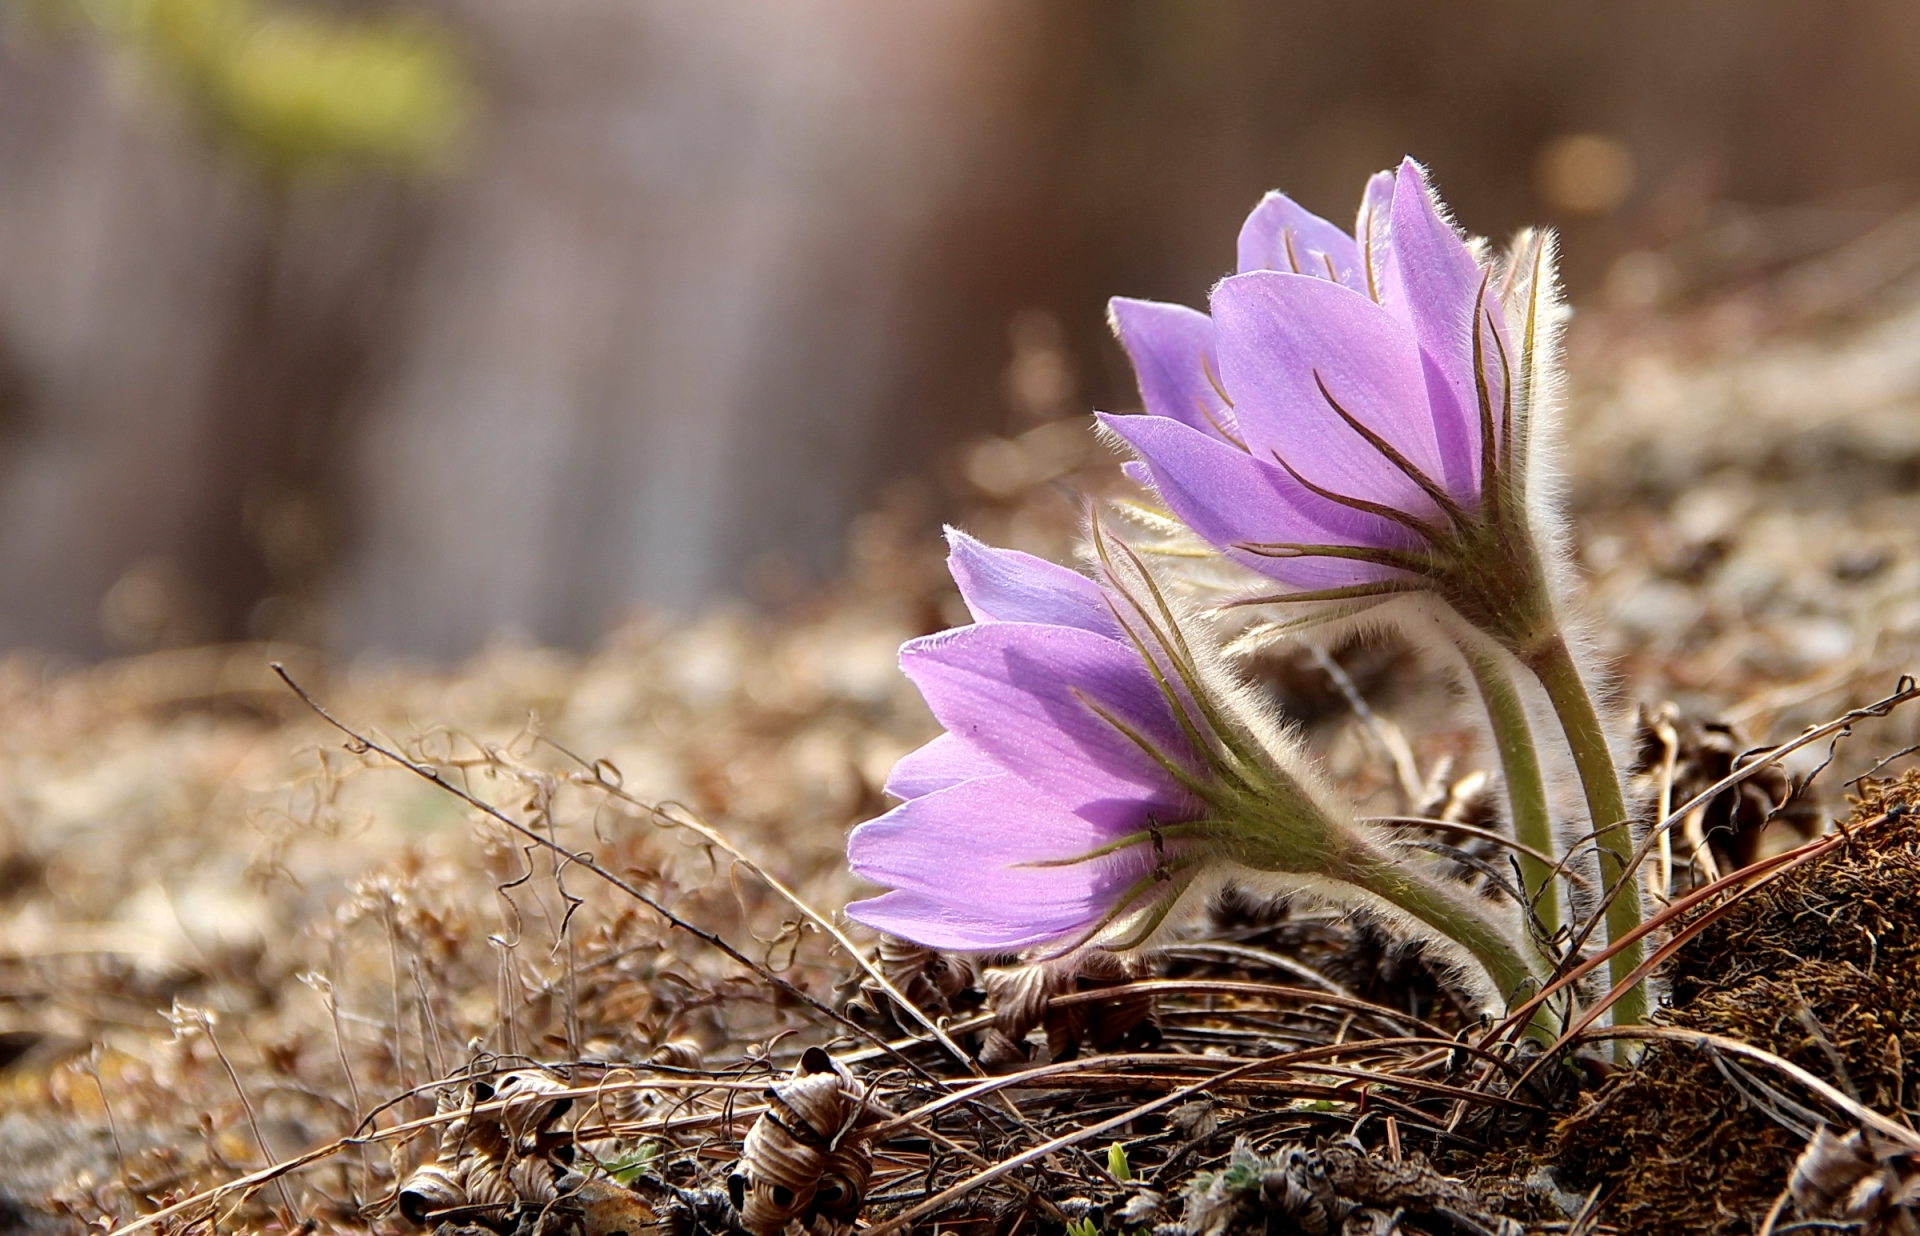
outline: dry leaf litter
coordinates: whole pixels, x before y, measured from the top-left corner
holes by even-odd
[[[1230,896],[1166,951],[1079,969],[982,964],[859,936],[865,970],[821,926],[858,888],[843,866],[845,829],[882,809],[887,770],[936,728],[893,664],[899,641],[964,619],[941,573],[925,496],[904,487],[854,527],[844,580],[777,617],[730,610],[685,623],[635,621],[588,657],[501,643],[454,672],[325,663],[292,648],[187,649],[83,670],[12,656],[0,676],[0,1228],[492,1233],[930,1231],[1059,1233],[1749,1231],[1828,1221],[1863,1231],[1913,1230],[1916,1150],[1764,1068],[1661,1040],[1624,1073],[1590,1052],[1557,1069],[1467,1049],[1465,1006],[1419,955],[1360,923]],[[1619,668],[1619,706],[1641,708],[1635,763],[1646,800],[1676,807],[1735,768],[1742,753],[1884,695],[1920,652],[1920,308],[1898,283],[1771,330],[1750,288],[1666,317],[1601,317],[1576,331],[1568,472],[1595,641]],[[1668,1028],[1720,1024],[1900,1123],[1916,1100],[1904,1070],[1920,1044],[1907,1020],[1913,826],[1896,818],[1711,921],[1673,964]],[[1342,783],[1378,813],[1486,823],[1485,756],[1445,692],[1408,673],[1409,649],[1361,643],[1257,667]],[[1701,807],[1660,852],[1658,889],[1675,899],[1825,831],[1852,778],[1919,741],[1915,709],[1861,721]],[[1064,557],[1085,495],[1116,491],[1115,462],[1078,418],[968,447],[949,478],[973,530],[992,542]],[[267,669],[274,660],[346,725],[445,780],[446,789],[330,728]],[[1437,832],[1467,879],[1497,880],[1499,855]],[[966,1056],[958,1061],[885,988],[905,993]],[[1866,784],[1862,820],[1903,793]],[[785,897],[727,844],[791,888]]]

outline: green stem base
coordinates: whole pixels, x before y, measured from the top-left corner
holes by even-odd
[[[1494,652],[1469,647],[1462,650],[1482,700],[1501,763],[1515,839],[1542,854],[1557,855],[1558,848],[1550,820],[1546,790],[1533,735],[1519,691]],[[1551,939],[1562,924],[1556,869],[1549,862],[1523,852],[1518,861],[1534,916],[1545,938]]]
[[[1599,865],[1607,903],[1605,922],[1609,941],[1619,940],[1640,924],[1642,911],[1638,880],[1628,875],[1633,849],[1628,812],[1605,732],[1565,639],[1557,632],[1535,646],[1523,660],[1541,683],[1559,717],[1582,783],[1599,850]],[[1612,1008],[1615,1025],[1643,1023],[1648,1010],[1644,983],[1620,994]],[[1643,960],[1644,946],[1638,942],[1614,955],[1609,962],[1612,981],[1617,989]]]

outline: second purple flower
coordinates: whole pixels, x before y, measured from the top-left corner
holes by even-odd
[[[854,832],[848,848],[853,870],[893,890],[848,907],[851,918],[938,949],[1010,952],[1042,943],[1077,943],[1141,910],[1150,912],[1179,891],[1180,843],[1166,836],[1206,810],[1176,773],[1194,774],[1192,751],[1148,665],[1128,639],[1100,587],[1085,576],[1018,552],[992,549],[953,530],[949,568],[977,622],[903,645],[900,662],[948,733],[899,762],[886,788],[904,803]]]
[[[1103,581],[950,532],[952,574],[977,622],[904,645],[901,664],[947,732],[898,764],[887,788],[904,803],[851,834],[848,859],[855,872],[891,890],[847,907],[850,918],[925,946],[967,952],[1136,947],[1149,939],[1196,880],[1233,872],[1265,879],[1276,891],[1301,892],[1410,921],[1485,969],[1492,993],[1505,1000],[1528,987],[1534,975],[1508,927],[1472,898],[1427,877],[1332,805],[1290,736],[1223,670],[1196,622],[1177,611],[1139,559],[1095,525],[1091,533]]]

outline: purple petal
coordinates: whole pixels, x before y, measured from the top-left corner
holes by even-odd
[[[1387,310],[1342,285],[1288,274],[1260,272],[1225,279],[1213,295],[1223,379],[1232,395],[1248,447],[1262,460],[1283,459],[1307,478],[1329,490],[1419,514],[1432,512],[1432,502],[1414,481],[1340,417],[1320,389],[1321,384],[1348,413],[1383,438],[1432,479],[1443,476],[1418,350],[1411,332]]]
[[[1188,798],[1175,779],[1134,741],[1094,711],[1095,705],[1128,726],[1168,758],[1191,766],[1194,759],[1165,699],[1134,648],[1113,639],[1070,628],[1012,623],[967,626],[908,642],[901,650],[901,664],[943,727],[1060,805],[1099,823],[1155,810],[1163,821],[1188,810]]]
[[[1115,297],[1109,303],[1110,322],[1133,364],[1145,409],[1151,414],[1168,417],[1225,440],[1237,441],[1239,436],[1231,408],[1226,403],[1218,384],[1214,327],[1207,315],[1183,306]]]
[[[1376,303],[1384,303],[1389,286],[1397,286],[1391,244],[1391,215],[1395,181],[1393,171],[1383,171],[1372,176],[1367,184],[1356,220],[1355,238],[1359,245],[1363,274],[1363,289]]]
[[[970,950],[1017,948],[1089,929],[1104,916],[1127,888],[1152,869],[1151,847],[1135,847],[1096,859],[1057,867],[1022,866],[1039,861],[1076,858],[1125,834],[1100,828],[1054,804],[1015,777],[1002,776],[977,780],[913,800],[855,829],[848,843],[849,864],[856,874],[897,891],[847,907],[851,918],[932,947]],[[1145,811],[1130,818],[1128,832],[1146,827]]]
[[[1407,548],[1411,534],[1387,521],[1333,504],[1305,490],[1282,470],[1162,417],[1117,417],[1101,414],[1100,421],[1139,453],[1166,505],[1196,534],[1248,568],[1302,589],[1339,587],[1376,581],[1396,573],[1367,563],[1335,558],[1274,559],[1231,548],[1239,542],[1333,544]]]
[[[1099,920],[1095,915],[1056,929],[1019,920],[1015,914],[998,912],[993,905],[948,898],[936,893],[918,890],[897,890],[846,905],[847,917],[875,930],[936,949],[952,952],[1015,952],[1030,946],[1089,932]],[[1048,923],[1058,922],[1058,917],[1050,917]]]
[[[1019,551],[991,547],[951,526],[945,530],[950,548],[948,567],[973,617],[979,622],[1021,622],[1071,627],[1117,638],[1121,634],[1098,584],[1067,568]]]
[[[1426,181],[1423,169],[1410,159],[1402,163],[1395,185],[1391,230],[1397,311],[1411,323],[1419,345],[1445,481],[1450,494],[1470,501],[1479,491],[1480,412],[1472,359],[1476,307],[1487,275],[1445,215]],[[1484,345],[1489,364],[1498,367],[1491,338]],[[1491,386],[1498,399],[1497,377]]]
[[[1355,240],[1330,222],[1306,210],[1282,193],[1269,192],[1244,222],[1238,238],[1238,272],[1265,270],[1288,272],[1336,281],[1364,294],[1367,290],[1361,254]]]
[[[981,777],[1001,775],[1005,771],[989,757],[949,734],[943,734],[898,760],[888,778],[884,792],[904,800],[913,799]]]

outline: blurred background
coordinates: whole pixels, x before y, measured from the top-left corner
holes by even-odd
[[[588,648],[631,612],[790,604],[839,572],[852,518],[887,503],[930,522],[962,501],[1044,481],[1052,443],[1080,451],[1087,409],[1132,407],[1131,376],[1103,326],[1105,298],[1120,293],[1198,303],[1230,263],[1239,219],[1271,187],[1345,222],[1365,176],[1409,152],[1427,162],[1465,227],[1496,238],[1536,220],[1564,229],[1570,291],[1583,312],[1575,363],[1599,372],[1622,332],[1715,349],[1885,308],[1920,254],[1920,8],[1900,0],[1627,0],[1609,5],[1367,0],[730,0],[7,0],[0,54],[0,644],[84,659],[232,638],[296,641],[347,653],[458,659],[497,636]]]

